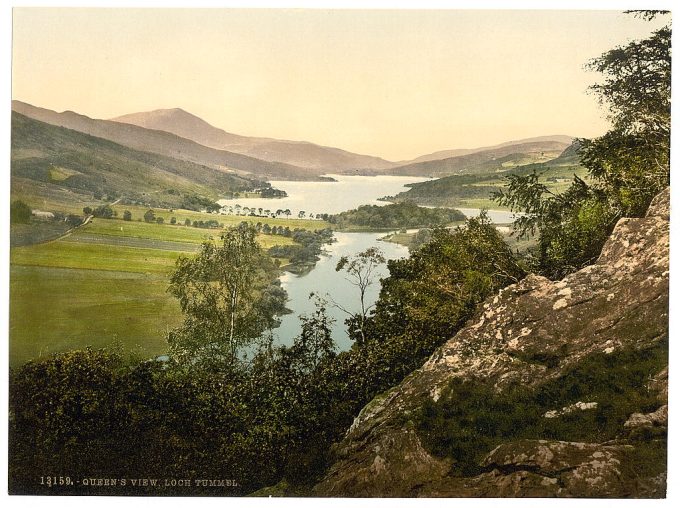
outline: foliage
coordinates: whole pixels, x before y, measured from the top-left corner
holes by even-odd
[[[565,371],[561,375],[532,387],[516,385],[499,392],[482,379],[464,380],[455,377],[436,402],[428,399],[417,418],[418,430],[427,448],[437,455],[454,458],[454,470],[460,475],[473,475],[481,472],[480,463],[484,456],[500,443],[515,439],[543,439],[584,442],[604,442],[618,437],[627,418],[634,412],[648,413],[657,409],[660,404],[647,388],[648,380],[666,365],[668,343],[666,339],[645,350],[623,349],[610,354],[595,353]],[[596,408],[566,412],[549,419],[544,416],[547,411],[559,411],[577,402],[596,402]]]
[[[556,279],[593,262],[598,257],[602,247],[612,230],[618,217],[609,206],[605,192],[597,187],[591,187],[578,177],[574,177],[573,184],[562,194],[552,194],[543,183],[539,183],[539,174],[534,173],[525,176],[513,175],[508,178],[508,187],[497,195],[498,202],[515,210],[521,210],[524,214],[515,220],[514,228],[521,238],[532,236],[538,233],[537,244],[529,259],[532,268],[540,273]]]
[[[274,258],[285,258],[289,259],[291,264],[296,265],[307,265],[316,263],[318,261],[324,245],[333,242],[333,236],[332,230],[326,229],[312,231],[297,228],[292,231],[288,228],[284,228],[280,226],[272,228],[267,224],[264,224],[260,230],[265,234],[282,234],[291,238],[295,243],[295,245],[276,245],[271,247],[268,251],[269,255]]]
[[[11,491],[18,493],[47,493],[35,480],[47,468],[55,474],[81,478],[97,477],[142,478],[150,477],[235,478],[239,485],[231,491],[207,490],[203,493],[227,495],[243,494],[276,482],[285,474],[300,484],[309,484],[320,474],[328,443],[324,414],[333,412],[329,400],[318,397],[318,367],[336,356],[324,307],[320,306],[316,313],[304,319],[302,331],[291,347],[274,347],[269,343],[258,349],[248,369],[205,370],[196,365],[187,370],[171,362],[147,361],[127,364],[120,353],[109,351],[74,351],[31,362],[12,373],[10,385]],[[175,490],[174,494],[201,494],[201,489]],[[99,489],[96,493],[122,493],[120,489]],[[122,492],[140,494],[146,491],[130,488]],[[49,492],[68,492],[67,487]],[[307,452],[318,444],[318,451]]]
[[[145,222],[150,223],[150,222],[154,222],[156,219],[155,212],[151,209],[150,209],[145,212],[143,217]]]
[[[267,321],[262,314],[267,310],[258,304],[260,295],[275,276],[275,269],[256,241],[256,231],[251,225],[243,224],[222,232],[220,245],[212,241],[204,241],[198,254],[194,258],[180,257],[170,280],[169,292],[176,297],[185,316],[184,325],[170,332],[168,337],[172,358],[181,363],[206,362],[235,366],[240,350],[259,338]]]
[[[221,206],[211,199],[196,195],[188,195],[183,198],[181,205],[181,208],[189,210],[200,211],[204,210],[208,212],[216,212],[220,210]]]
[[[597,256],[619,217],[626,216],[640,216],[645,212],[652,198],[670,183],[670,85],[671,81],[670,28],[665,26],[643,41],[633,41],[622,47],[618,47],[589,62],[588,68],[600,72],[604,78],[603,82],[593,85],[591,89],[608,108],[612,129],[604,135],[592,140],[580,139],[579,155],[582,163],[588,170],[590,185],[575,176],[572,184],[563,194],[555,195],[540,181],[538,173],[507,176],[507,188],[494,193],[495,202],[526,214],[514,223],[521,236],[529,232],[538,234],[538,248],[534,254],[533,267],[542,274],[557,278],[592,262]]]
[[[418,249],[432,240],[432,230],[427,228],[423,228],[418,230],[412,238],[409,247],[409,251],[414,251]]]
[[[107,204],[96,207],[92,212],[93,216],[99,218],[104,218],[109,219],[114,217],[115,213],[113,209]]]
[[[671,92],[671,30],[667,25],[643,41],[633,41],[625,46],[612,49],[589,63],[589,68],[603,74],[604,81],[590,87],[598,96],[600,103],[609,107],[608,117],[614,127],[604,136],[591,140],[582,140],[582,161],[612,202],[612,206],[620,215],[637,216],[643,214],[652,198],[669,184]]]
[[[132,214],[129,210],[125,210],[123,214],[123,220],[127,221],[131,221],[132,219]]]
[[[449,224],[453,222],[465,220],[465,216],[457,210],[442,208],[428,208],[420,207],[409,201],[391,204],[385,206],[371,205],[363,205],[356,209],[329,216],[329,222],[341,229],[355,227],[382,229],[429,227]]]
[[[522,278],[525,272],[516,262],[510,250],[487,216],[483,214],[476,218],[468,219],[464,226],[452,230],[438,229],[432,230],[432,239],[418,250],[414,251],[408,259],[392,260],[388,262],[390,277],[384,280],[374,317],[369,325],[375,328],[375,340],[383,341],[402,334],[418,337],[430,343],[426,350],[448,338],[468,319],[477,304],[495,291]]]
[[[287,192],[279,189],[273,188],[269,183],[269,186],[255,191],[263,198],[282,198],[288,196]]]
[[[14,224],[21,223],[29,223],[31,218],[32,212],[31,208],[27,204],[20,200],[16,200],[11,203],[10,208],[10,222]]]

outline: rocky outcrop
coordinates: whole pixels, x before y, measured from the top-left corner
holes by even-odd
[[[644,218],[621,218],[596,263],[555,282],[533,274],[486,301],[476,317],[431,356],[426,363],[397,386],[373,400],[358,415],[343,441],[335,447],[336,460],[314,491],[317,496],[528,496],[659,497],[665,494],[665,474],[641,478],[631,463],[635,458],[635,442],[624,438],[635,427],[665,427],[667,419],[667,368],[657,374],[647,385],[657,395],[660,407],[650,414],[631,414],[619,439],[607,443],[534,440],[509,441],[491,450],[479,465],[481,474],[466,477],[452,474],[452,459],[437,457],[427,451],[411,419],[427,399],[436,401],[453,378],[486,381],[499,393],[518,383],[530,388],[555,378],[594,353],[610,354],[622,348],[645,349],[668,338],[669,212],[669,190],[656,197]],[[567,407],[555,407],[553,418],[574,411],[587,411],[597,407],[580,402]]]

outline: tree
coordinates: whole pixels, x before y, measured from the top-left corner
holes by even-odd
[[[240,349],[257,339],[267,324],[262,318],[262,310],[258,305],[262,292],[269,284],[270,275],[275,269],[256,241],[256,230],[250,225],[243,223],[222,233],[220,245],[211,240],[203,243],[200,251],[195,258],[180,257],[177,261],[175,270],[171,277],[169,292],[178,298],[181,310],[185,315],[184,324],[170,333],[168,338],[174,358],[180,361],[206,361],[235,366]]]
[[[106,205],[102,205],[93,210],[92,213],[95,217],[108,219],[112,218],[115,214],[114,210],[107,204]]]
[[[172,216],[170,220],[170,224],[174,225],[178,222],[177,221],[176,217]]]
[[[543,184],[539,182],[539,175],[535,172],[525,176],[509,175],[506,189],[496,194],[496,201],[515,210],[521,210],[524,214],[516,219],[513,226],[516,234],[522,237],[537,235],[537,246],[530,251],[528,259],[534,270],[553,279],[558,279],[573,271],[593,262],[598,256],[603,245],[619,217],[609,205],[606,193],[598,188],[587,185],[582,179],[575,177],[571,186],[562,194],[554,194]]]
[[[32,215],[32,210],[27,204],[20,200],[16,200],[11,203],[10,208],[10,223],[29,223]]]
[[[494,292],[510,284],[518,282],[526,273],[514,257],[511,250],[485,213],[477,217],[468,219],[464,225],[453,230],[438,228],[432,230],[430,241],[411,253],[408,259],[389,260],[388,265],[390,275],[382,280],[382,287],[374,314],[365,325],[368,338],[379,342],[404,340],[404,346],[409,348],[404,354],[417,355],[427,353],[453,335],[473,313],[477,305]]]
[[[123,214],[123,220],[126,221],[131,221],[132,219],[132,214],[129,210],[125,210]]]
[[[159,224],[163,224],[164,222],[164,218],[160,216],[158,217],[156,217],[156,223]]]
[[[670,183],[670,137],[671,29],[666,25],[646,39],[615,48],[588,63],[587,67],[603,74],[603,80],[590,88],[598,97],[601,104],[607,106],[612,129],[600,138],[578,140],[581,163],[588,169],[588,182],[577,177],[564,193],[556,195],[540,182],[537,172],[524,176],[510,175],[506,189],[494,194],[495,201],[525,214],[515,221],[514,228],[521,235],[534,234],[538,235],[538,245],[529,259],[537,272],[552,278],[559,278],[594,261],[619,218],[625,216],[641,216],[646,210],[652,198]],[[643,18],[650,19],[661,13],[646,11],[641,14]]]
[[[597,96],[600,103],[608,107],[608,118],[612,124],[612,129],[603,136],[592,140],[582,140],[581,156],[582,162],[597,181],[596,185],[606,193],[619,215],[643,215],[652,198],[669,184],[671,89],[671,30],[669,25],[654,32],[649,38],[612,49],[588,63],[587,68],[603,74],[603,81],[589,87]],[[650,19],[661,13],[643,12],[638,14],[645,18]]]
[[[92,208],[88,206],[87,206],[83,208],[83,212],[85,215],[89,215],[92,214]]]
[[[153,210],[149,209],[144,214],[144,221],[148,223],[153,222],[156,220],[155,212]]]
[[[362,343],[366,341],[365,328],[365,324],[368,313],[375,305],[366,303],[366,290],[375,283],[376,270],[380,265],[384,264],[386,260],[381,250],[376,247],[371,247],[352,257],[342,256],[338,262],[335,269],[337,271],[344,270],[347,274],[346,280],[359,289],[360,304],[361,308],[357,315],[359,324],[358,327]],[[336,307],[351,316],[355,314],[337,302],[333,302]]]

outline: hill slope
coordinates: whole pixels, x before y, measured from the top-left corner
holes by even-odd
[[[438,160],[413,163],[396,167],[389,170],[389,174],[408,176],[425,176],[440,177],[455,174],[490,173],[501,171],[510,167],[532,163],[544,162],[558,156],[569,146],[570,142],[550,141],[537,141],[515,144],[509,144],[494,148]]]
[[[107,196],[111,199],[123,196],[129,201],[159,205],[179,205],[184,196],[200,195],[214,200],[221,194],[249,189],[262,185],[262,182],[248,179],[220,170],[189,162],[131,149],[107,140],[65,128],[47,124],[13,112],[12,117],[11,156],[11,171],[13,188],[23,182],[41,194],[53,193],[58,190],[66,190],[86,196]]]
[[[507,168],[492,173],[484,172],[477,174],[458,174],[447,176],[437,179],[407,185],[410,189],[388,199],[393,202],[412,201],[420,205],[432,206],[465,207],[497,207],[498,205],[489,201],[492,193],[501,190],[507,183],[504,178],[511,174],[526,175],[534,171],[540,175],[540,181],[548,186],[551,191],[560,192],[566,188],[572,180],[574,175],[585,178],[586,174],[585,168],[581,166],[577,150],[579,145],[575,142],[570,145],[557,157],[546,162],[530,164]],[[494,163],[500,163],[514,156],[498,158]]]
[[[402,161],[399,166],[416,163],[438,160],[442,160],[448,158],[471,154],[484,151],[499,149],[508,146],[536,142],[555,142],[571,144],[573,137],[564,135],[552,135],[548,136],[541,136],[510,141],[494,145],[469,149],[459,149],[443,150],[421,156],[409,161]]]
[[[381,158],[353,153],[336,148],[322,146],[307,142],[286,141],[269,138],[250,137],[233,134],[213,126],[198,117],[178,108],[128,114],[110,120],[169,132],[203,145],[222,150],[226,150],[255,157],[263,160],[280,162],[324,172],[341,172],[365,169],[377,170],[391,168],[394,164]]]
[[[661,497],[665,496],[668,369],[669,217],[670,193],[668,189],[655,198],[645,218],[620,220],[596,263],[555,282],[533,274],[488,299],[474,318],[404,381],[365,406],[335,450],[335,461],[313,492],[320,496],[539,497]]]
[[[11,109],[25,116],[50,124],[67,128],[108,140],[130,148],[187,161],[206,166],[231,170],[238,173],[249,174],[257,178],[267,179],[316,180],[320,172],[281,163],[260,160],[253,157],[208,147],[168,132],[143,128],[135,125],[105,120],[97,120],[69,111],[59,113],[13,100]]]

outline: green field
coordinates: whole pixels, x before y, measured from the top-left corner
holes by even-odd
[[[138,352],[145,357],[161,354],[166,350],[164,332],[182,321],[176,300],[166,293],[167,277],[163,275],[115,271],[12,265],[10,275],[10,366],[15,367],[31,359],[56,352],[88,346],[98,348],[119,343],[128,351]]]
[[[126,350],[148,357],[161,354],[166,351],[165,332],[182,321],[177,301],[166,292],[169,276],[179,255],[193,255],[206,237],[219,235],[219,231],[174,225],[124,221],[116,219],[94,219],[92,222],[55,241],[35,245],[12,248],[10,252],[10,366],[17,366],[42,355],[86,346],[99,347],[119,344]],[[258,240],[264,249],[277,245],[293,244],[293,240],[281,236],[259,235]],[[214,216],[199,213],[201,221]],[[319,221],[289,221],[292,222],[313,222],[318,227]]]

